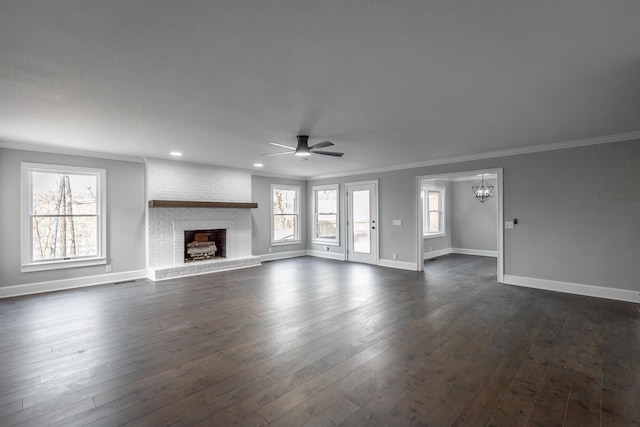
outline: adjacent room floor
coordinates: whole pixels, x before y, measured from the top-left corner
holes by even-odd
[[[451,254],[426,263],[422,273],[307,257],[266,263],[260,267],[160,282],[144,281],[0,300],[0,425],[221,425],[300,425],[567,426],[640,425],[640,318],[637,305],[496,284],[496,259]]]

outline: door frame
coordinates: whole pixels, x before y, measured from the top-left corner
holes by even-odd
[[[425,180],[431,180],[491,173],[497,175],[497,200],[498,204],[497,209],[497,282],[504,283],[504,230],[503,225],[504,217],[503,190],[504,186],[503,181],[503,168],[488,168],[490,169],[473,170],[427,175],[418,176],[416,180],[417,220],[417,228],[418,232],[417,239],[417,260],[416,271],[424,271],[424,248],[423,225],[422,219],[424,214],[421,200],[422,182]]]
[[[357,262],[350,260],[349,235],[352,226],[350,223],[350,216],[348,195],[350,190],[349,186],[369,185],[373,184],[375,195],[375,205],[373,214],[375,215],[376,226],[375,231],[376,237],[375,248],[375,264],[371,265],[379,265],[380,256],[379,251],[380,235],[379,231],[380,227],[379,214],[379,194],[378,179],[373,180],[349,182],[344,184],[344,194],[345,218],[345,261],[352,262]]]

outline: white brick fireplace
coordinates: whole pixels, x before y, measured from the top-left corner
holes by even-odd
[[[250,209],[196,208],[156,207],[147,209],[147,275],[152,280],[159,280],[231,269],[260,265],[260,259],[251,255],[252,242],[251,217]],[[162,200],[234,202],[251,202],[251,177],[249,173],[181,162],[174,162],[155,159],[146,159],[147,193],[147,200]],[[226,229],[226,258],[184,263],[184,230]]]

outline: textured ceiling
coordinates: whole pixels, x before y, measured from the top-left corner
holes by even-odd
[[[147,0],[61,1],[0,0],[0,140],[15,144],[27,143],[118,154],[167,158],[172,149],[184,152],[182,160],[251,169],[254,162],[263,161],[265,172],[308,177],[640,131],[640,2],[635,0],[535,2],[531,1],[375,1],[371,0],[329,1],[167,1]],[[330,139],[344,155],[343,159],[314,155],[304,163],[294,156],[261,157],[262,153],[279,151],[268,142],[295,145],[295,134],[311,134],[310,144]]]

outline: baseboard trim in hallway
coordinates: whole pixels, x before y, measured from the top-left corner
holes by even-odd
[[[613,288],[566,282],[525,277],[504,274],[504,284],[538,289],[578,295],[608,299],[629,302],[640,303],[640,291],[629,290]]]

